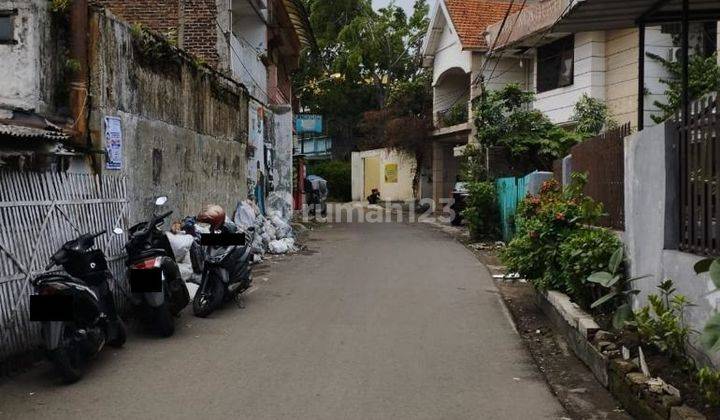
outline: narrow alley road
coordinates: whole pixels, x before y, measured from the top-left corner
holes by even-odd
[[[427,227],[385,223],[324,226],[314,232],[309,245],[314,254],[289,256],[255,272],[256,290],[244,299],[244,310],[231,304],[208,319],[196,319],[186,309],[175,337],[166,340],[134,333],[123,350],[107,349],[91,366],[85,379],[72,386],[57,385],[47,364],[12,379],[0,380],[0,418],[96,418],[376,419],[558,419],[564,415],[513,329],[488,272],[464,246]]]

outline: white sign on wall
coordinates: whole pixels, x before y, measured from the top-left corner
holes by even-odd
[[[105,137],[106,159],[106,168],[109,170],[118,170],[122,169],[122,130],[120,118],[107,116],[104,118],[105,126]]]

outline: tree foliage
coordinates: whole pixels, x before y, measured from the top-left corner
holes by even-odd
[[[531,109],[531,105],[535,97],[534,93],[526,91],[516,84],[508,84],[503,89],[495,91],[489,91],[477,98],[474,103],[474,121],[477,132],[476,137],[480,146],[488,147],[493,146],[501,146],[508,150],[513,157],[528,159],[539,169],[551,169],[553,160],[565,156],[570,147],[582,139],[583,135],[562,128],[556,125],[544,114],[540,110]]]
[[[597,135],[602,132],[604,128],[613,128],[618,125],[612,118],[607,105],[601,99],[593,98],[584,93],[580,100],[576,103],[572,119],[577,122],[575,131],[587,137],[592,137]]]
[[[328,161],[314,161],[309,162],[307,170],[309,175],[317,175],[327,180],[328,184],[329,200],[340,202],[348,202],[352,200],[351,185],[352,179],[352,172],[350,162],[334,160]]]
[[[716,53],[706,57],[700,54],[690,55],[689,66],[689,94],[690,100],[695,100],[711,92],[720,90],[720,67]],[[653,121],[658,124],[673,116],[682,107],[682,61],[671,61],[652,53],[647,53],[648,57],[662,64],[670,76],[659,81],[666,86],[665,94],[667,102],[654,101],[654,105],[660,110],[661,114],[652,116]]]
[[[307,0],[311,24],[318,42],[319,52],[305,51],[302,56],[300,68],[294,77],[294,84],[302,105],[310,112],[322,114],[325,118],[329,133],[335,140],[334,144],[349,150],[353,149],[358,125],[366,112],[381,110],[392,101],[393,91],[410,92],[418,86],[404,86],[414,83],[421,70],[415,57],[427,25],[428,6],[426,0],[416,0],[414,12],[409,18],[403,9],[393,3],[377,11],[373,10],[371,0]],[[338,73],[342,76],[328,81],[328,75]]]
[[[418,168],[429,154],[429,135],[432,128],[432,94],[430,73],[425,71],[408,80],[395,83],[391,88],[386,106],[380,109],[365,112],[359,124],[359,133],[362,139],[359,145],[362,149],[382,148],[387,147],[405,152],[414,157]],[[413,185],[416,190],[419,183],[419,171],[415,171]]]

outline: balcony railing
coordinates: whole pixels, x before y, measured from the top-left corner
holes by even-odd
[[[301,154],[310,157],[320,158],[323,157],[328,157],[331,155],[332,147],[332,139],[323,135],[322,137],[304,138],[298,140],[295,149],[295,154]]]

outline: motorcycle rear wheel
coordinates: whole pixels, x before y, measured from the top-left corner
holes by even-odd
[[[73,340],[77,328],[66,325],[64,329],[62,341],[59,348],[48,351],[48,356],[64,383],[71,384],[76,382],[81,379],[84,375],[87,363],[87,356],[83,350],[82,343]]]
[[[169,337],[173,335],[175,330],[175,321],[166,302],[158,308],[152,308],[152,317],[155,329],[157,333],[162,337]]]
[[[223,303],[224,285],[220,279],[206,279],[206,281],[210,281],[211,285],[201,288],[196,294],[193,300],[193,311],[196,316],[203,318],[208,316]],[[210,289],[210,294],[207,293],[207,289]]]

